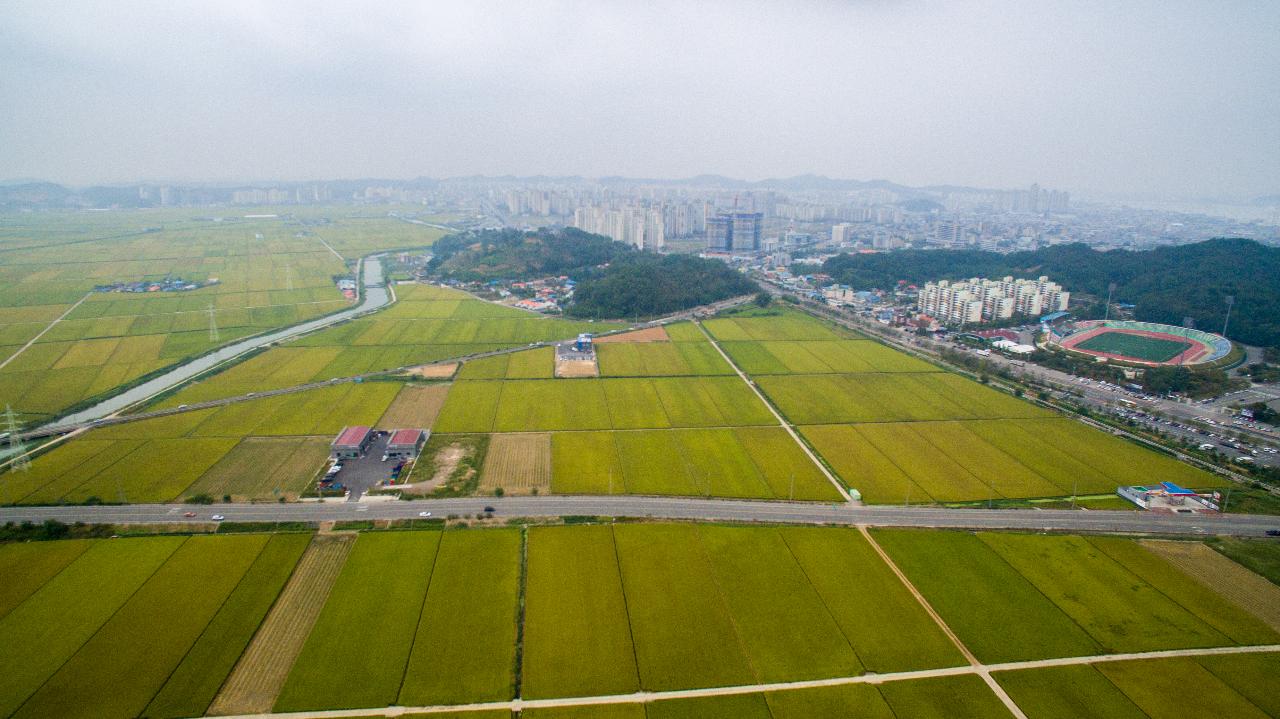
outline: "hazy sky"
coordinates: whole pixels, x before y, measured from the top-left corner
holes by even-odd
[[[711,172],[752,179],[810,173],[849,178],[1004,187],[1033,183],[1082,191],[1244,195],[1280,192],[1280,1],[939,2],[878,0],[861,2],[536,2],[353,2],[271,0],[58,2],[5,0],[0,10],[0,178],[35,177],[70,183],[158,180],[234,180],[529,174],[563,174],[679,177]]]

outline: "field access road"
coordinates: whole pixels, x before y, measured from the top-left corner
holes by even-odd
[[[548,496],[528,497],[480,497],[407,501],[323,502],[193,505],[169,504],[23,507],[0,507],[0,523],[53,520],[69,523],[178,523],[207,524],[215,513],[229,522],[308,522],[419,518],[426,511],[434,518],[476,514],[491,506],[497,518],[592,516],[776,523],[820,523],[890,527],[997,529],[1083,533],[1141,533],[1200,536],[1214,535],[1263,536],[1267,530],[1280,529],[1280,517],[1260,515],[1178,515],[1133,511],[1002,509],[955,509],[932,507],[882,506],[641,496]],[[184,517],[185,512],[195,512],[195,518]]]
[[[362,302],[357,306],[276,331],[244,339],[180,365],[150,380],[96,404],[50,423],[46,428],[63,427],[72,428],[85,423],[104,418],[189,380],[219,365],[257,348],[331,325],[340,321],[381,308],[390,302],[390,295],[386,289],[380,259],[375,255],[362,259],[363,279]]]

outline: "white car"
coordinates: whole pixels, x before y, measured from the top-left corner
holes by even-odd
[[[214,521],[223,521],[225,518],[225,516],[220,514],[215,514],[211,516],[211,520]]]
[[[428,518],[432,516],[432,513],[429,511],[418,512],[418,516],[424,518]]]

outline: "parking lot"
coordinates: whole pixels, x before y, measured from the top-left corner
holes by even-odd
[[[367,452],[359,459],[345,459],[341,461],[342,469],[332,478],[334,484],[341,484],[349,493],[347,501],[357,501],[372,487],[389,478],[393,469],[399,462],[393,459],[382,461],[391,433],[384,431],[377,431],[370,442]]]

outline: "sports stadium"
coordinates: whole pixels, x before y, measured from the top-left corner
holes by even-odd
[[[1148,366],[1206,364],[1225,358],[1231,351],[1231,342],[1222,336],[1185,327],[1143,322],[1118,320],[1096,321],[1075,322],[1070,328],[1050,329],[1049,344],[1064,350],[1106,360]]]

